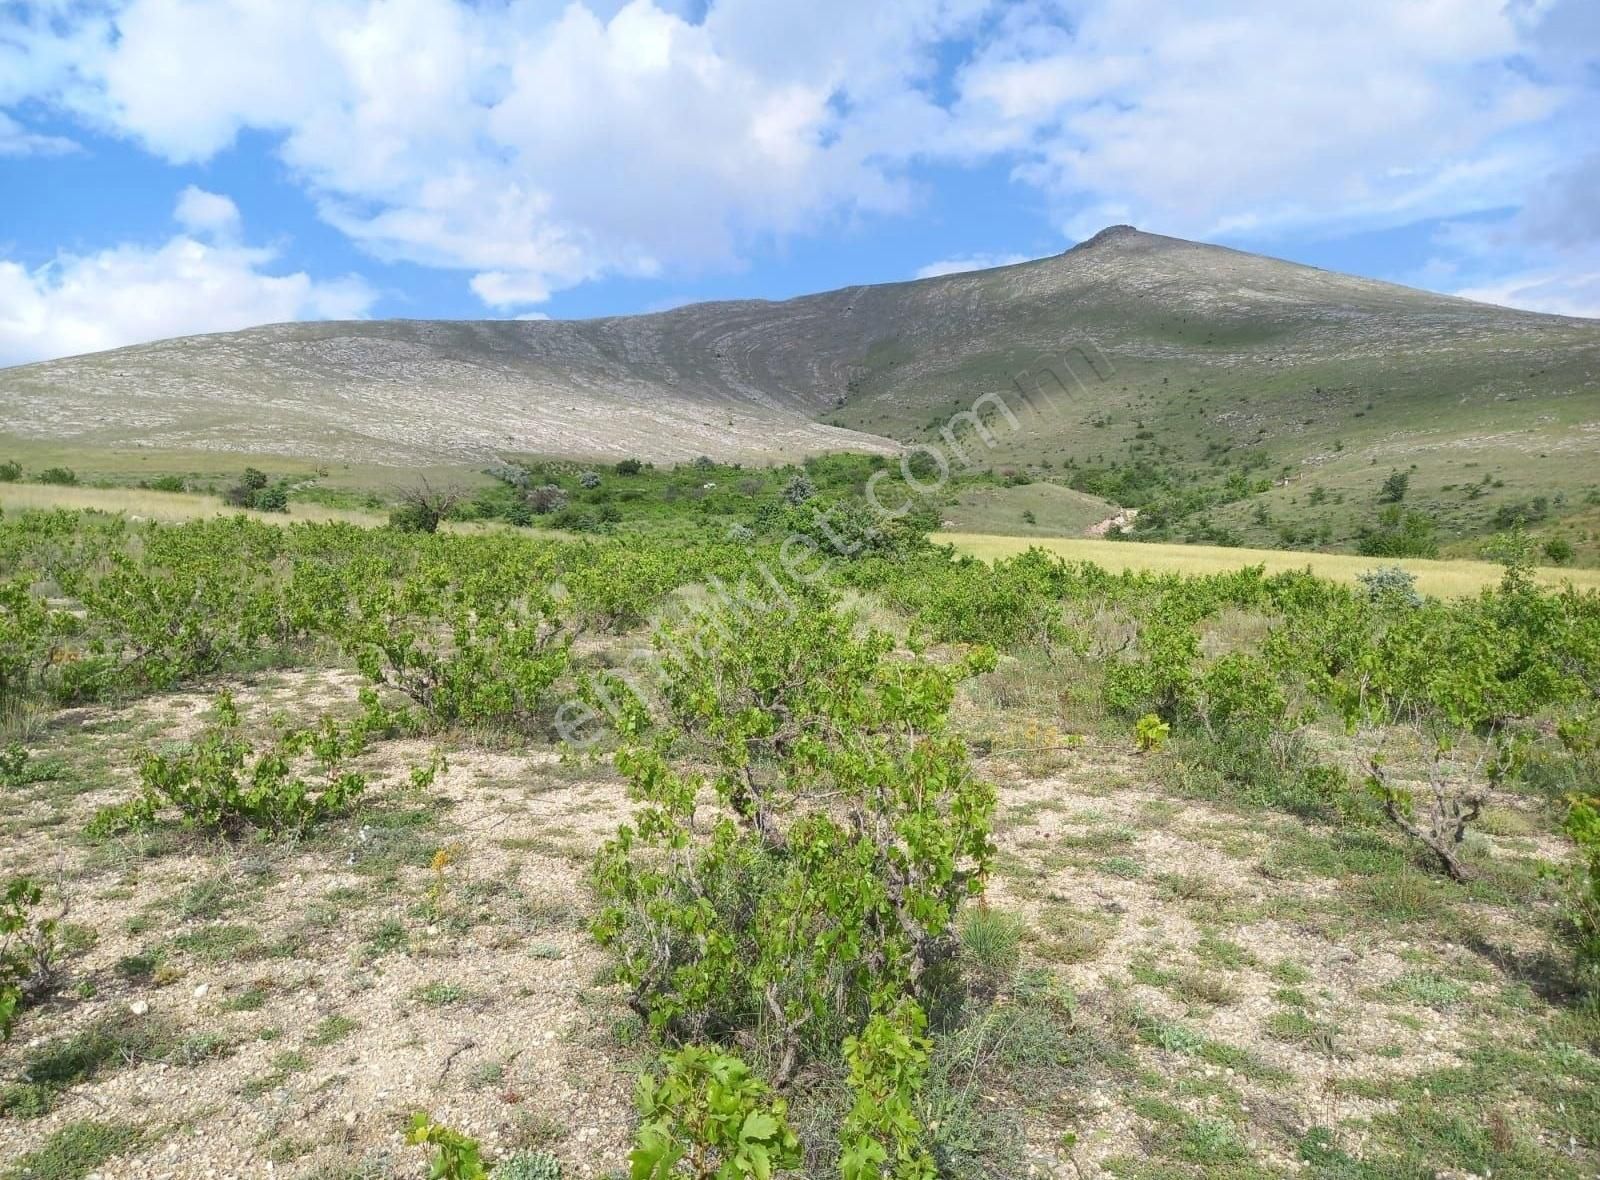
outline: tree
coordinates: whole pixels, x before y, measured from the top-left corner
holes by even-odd
[[[1404,499],[1409,489],[1409,473],[1395,470],[1385,479],[1380,491],[1378,499],[1382,503],[1398,504]]]
[[[1574,556],[1574,548],[1566,538],[1557,536],[1549,538],[1543,545],[1543,554],[1551,562],[1558,565],[1563,565],[1571,561]]]
[[[397,488],[395,494],[401,504],[390,514],[390,526],[402,531],[434,533],[465,495],[459,486],[451,484],[435,487],[424,477],[419,477],[416,484]]]

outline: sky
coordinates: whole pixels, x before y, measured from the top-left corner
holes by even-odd
[[[854,284],[893,281],[1054,254],[1114,222],[1528,309],[1600,317],[1600,0],[554,0],[0,0],[0,366],[156,339],[302,318],[562,318],[653,311],[710,298],[779,298]]]

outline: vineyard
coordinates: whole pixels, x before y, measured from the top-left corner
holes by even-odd
[[[1350,584],[1258,568],[1205,575],[1108,570],[1034,549],[987,564],[929,540],[926,521],[880,530],[844,512],[812,536],[801,513],[775,507],[767,531],[568,539],[220,517],[172,524],[72,510],[11,512],[0,524],[0,1175],[10,1180],[137,1176],[811,1178],[1595,1177],[1600,1165],[1600,593],[1535,581],[1531,546],[1508,543],[1494,585],[1446,600],[1376,559]]]

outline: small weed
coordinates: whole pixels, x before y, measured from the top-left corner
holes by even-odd
[[[418,988],[411,993],[413,998],[419,1002],[434,1007],[452,1006],[462,1002],[470,996],[466,989],[458,985],[441,982],[433,982]]]
[[[356,1021],[341,1015],[332,1015],[322,1020],[307,1039],[307,1045],[314,1047],[326,1047],[335,1044],[360,1027]]]

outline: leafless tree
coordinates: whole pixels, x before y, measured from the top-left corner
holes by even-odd
[[[394,493],[401,506],[391,517],[391,523],[409,530],[431,533],[436,532],[440,524],[465,496],[465,490],[455,483],[436,485],[420,475],[415,483],[396,487]]]

